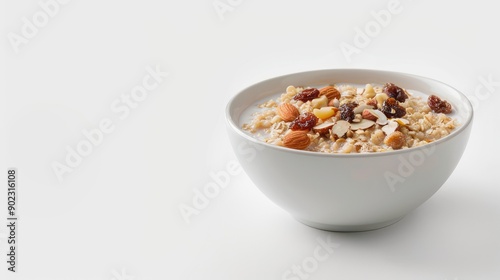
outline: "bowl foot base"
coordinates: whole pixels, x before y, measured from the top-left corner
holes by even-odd
[[[405,216],[402,216],[395,219],[383,222],[370,224],[354,225],[344,225],[326,224],[308,221],[303,219],[295,218],[298,221],[306,225],[317,229],[329,231],[344,232],[354,232],[367,231],[379,229],[389,226],[401,220]]]

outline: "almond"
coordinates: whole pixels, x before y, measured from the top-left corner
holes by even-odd
[[[298,109],[293,105],[289,103],[283,103],[277,107],[277,112],[281,119],[287,122],[292,121],[299,116],[300,113]]]
[[[362,117],[365,119],[376,121],[376,123],[381,125],[385,125],[388,123],[388,119],[387,118],[381,111],[373,109],[365,109],[364,111],[363,109]]]
[[[351,130],[357,130],[361,129],[363,130],[371,127],[376,124],[375,123],[374,121],[366,119],[362,119],[360,122],[356,123],[352,123],[350,126]]]
[[[307,148],[311,142],[309,137],[305,131],[292,131],[283,137],[283,145],[286,147],[294,149],[302,150]]]
[[[370,105],[365,104],[361,104],[359,105],[353,109],[353,111],[355,114],[359,114],[363,112],[366,109],[373,109],[374,107]]]
[[[336,123],[332,128],[332,134],[334,134],[338,136],[339,138],[345,135],[348,131],[350,127],[350,123],[346,121],[342,120],[340,120],[336,122]]]
[[[335,87],[331,86],[327,86],[325,87],[320,89],[319,92],[320,90],[319,96],[325,95],[328,99],[329,100],[336,99],[334,98],[340,99],[341,94],[340,93]]]
[[[328,134],[330,130],[334,124],[333,122],[327,122],[323,123],[314,127],[313,126],[313,131],[320,134],[320,135],[324,135]]]
[[[365,119],[373,121],[376,121],[377,120],[377,116],[373,115],[370,111],[369,109],[364,109],[362,113],[362,118]]]
[[[368,105],[370,105],[374,107],[375,109],[377,106],[377,100],[373,99],[369,99],[366,103]]]

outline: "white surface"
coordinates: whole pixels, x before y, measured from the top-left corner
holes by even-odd
[[[2,114],[2,172],[12,166],[19,168],[19,270],[18,274],[7,273],[4,260],[0,270],[0,279],[137,279],[280,279],[294,264],[311,263],[320,238],[329,238],[340,246],[311,272],[308,279],[500,279],[500,191],[498,187],[498,129],[491,125],[499,103],[500,84],[496,82],[490,93],[483,88],[475,94],[483,76],[500,82],[497,29],[500,23],[496,6],[484,0],[466,4],[454,1],[401,1],[402,11],[348,62],[338,46],[343,42],[353,44],[355,27],[364,28],[372,19],[370,12],[386,8],[389,1],[230,1],[234,6],[221,21],[211,1],[70,1],[16,53],[8,40],[8,32],[20,33],[24,17],[30,18],[42,8],[34,1],[4,1],[2,35]],[[180,204],[192,205],[193,192],[213,181],[209,172],[221,172],[235,157],[229,147],[223,119],[225,103],[239,90],[255,82],[277,75],[306,70],[338,67],[372,68],[408,72],[441,80],[478,99],[476,117],[469,146],[456,170],[440,191],[416,211],[397,224],[379,231],[351,234],[327,233],[303,226],[265,198],[243,173],[231,177],[228,185],[187,225],[179,211]],[[81,129],[93,130],[108,117],[116,128],[70,173],[60,183],[51,168],[53,161],[64,162],[67,146],[74,147],[84,139]],[[147,67],[156,65],[171,74],[125,117],[109,108],[122,94],[129,95],[132,88],[142,83]],[[3,217],[0,229],[0,254],[5,257],[6,229]],[[0,192],[0,208],[4,214],[6,190]]]

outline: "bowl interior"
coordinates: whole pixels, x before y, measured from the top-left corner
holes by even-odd
[[[228,104],[226,112],[227,120],[230,126],[245,137],[257,142],[261,142],[245,132],[241,128],[243,122],[248,121],[242,117],[249,107],[254,106],[258,102],[285,91],[286,87],[290,85],[301,86],[322,86],[335,83],[362,84],[370,83],[377,84],[383,84],[390,82],[406,89],[410,92],[415,91],[423,93],[427,95],[435,94],[451,103],[453,107],[454,111],[452,116],[457,119],[460,124],[458,128],[453,131],[451,135],[458,133],[467,126],[472,119],[473,113],[472,107],[470,102],[465,95],[454,88],[444,83],[428,78],[415,75],[397,72],[360,69],[328,69],[296,73],[273,78],[254,84],[239,92]],[[443,137],[440,141],[448,137]]]

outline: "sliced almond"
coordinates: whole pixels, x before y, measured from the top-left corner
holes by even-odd
[[[363,130],[371,127],[376,124],[375,123],[375,122],[371,120],[363,119],[360,122],[356,123],[352,123],[350,126],[351,130],[356,130],[363,129]]]
[[[339,138],[345,135],[348,131],[350,127],[350,123],[346,121],[342,120],[338,120],[332,128],[332,133],[338,136]]]
[[[367,109],[363,110],[362,114],[362,118],[365,119],[373,121],[376,121],[378,117],[373,113],[370,111],[374,111],[371,109]]]
[[[362,104],[358,105],[355,109],[354,107],[353,111],[355,114],[359,114],[363,112],[363,110],[368,109],[373,109],[374,107],[370,105],[365,104]]]
[[[322,135],[328,134],[329,130],[333,127],[335,123],[331,122],[325,122],[321,124],[314,127],[313,126],[313,131]]]
[[[377,117],[376,123],[382,125],[386,125],[388,122],[388,120],[385,114],[382,112],[378,110],[371,110],[370,113],[371,113]]]
[[[382,129],[386,135],[389,135],[393,133],[398,128],[399,124],[396,122],[392,120],[389,120],[387,125],[383,126]]]

